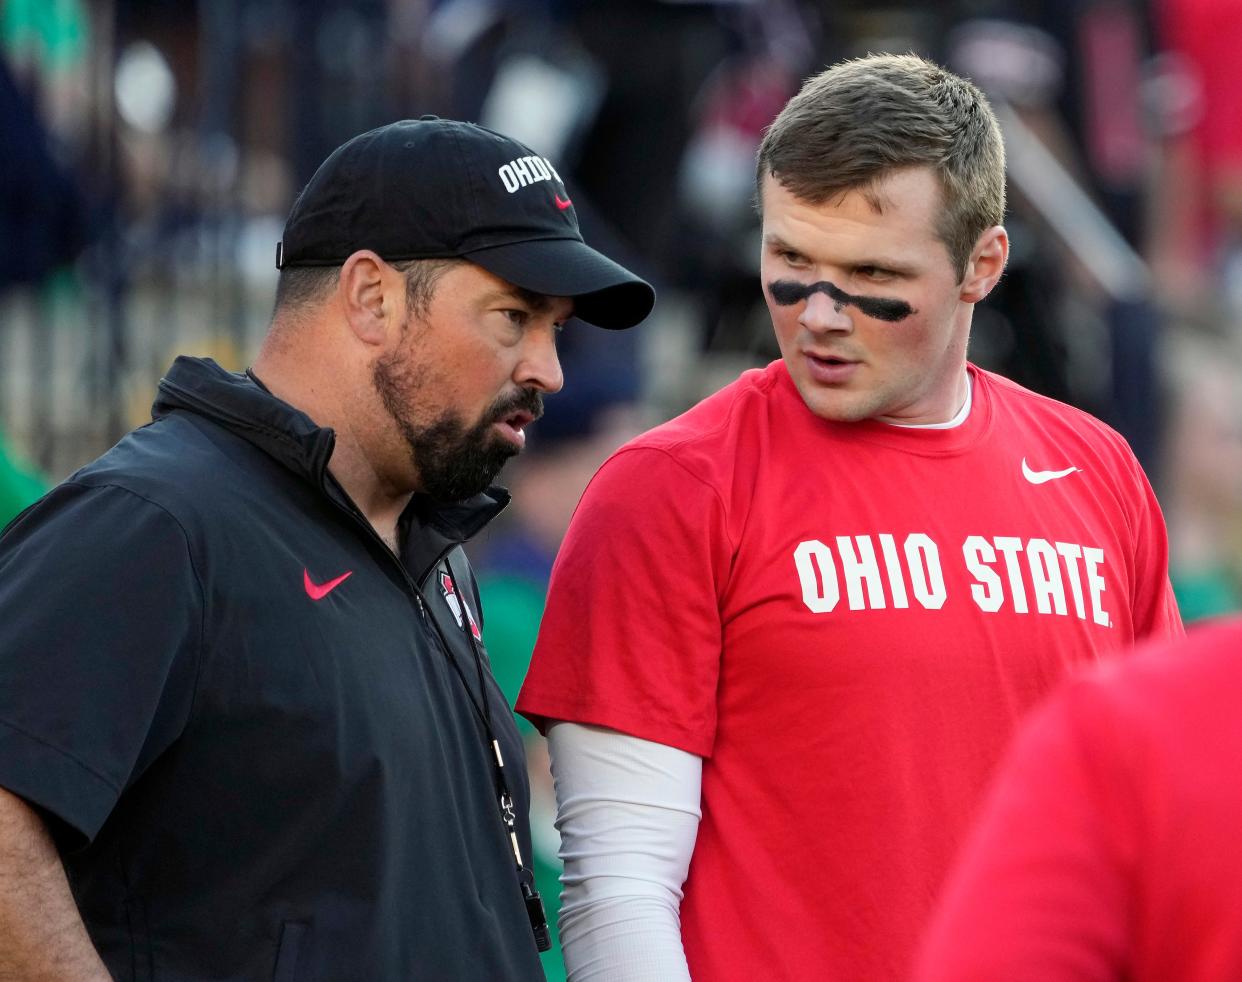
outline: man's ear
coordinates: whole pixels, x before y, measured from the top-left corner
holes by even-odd
[[[348,257],[342,266],[338,284],[338,297],[346,316],[347,322],[356,337],[367,344],[383,344],[389,336],[390,329],[405,315],[399,307],[398,297],[403,295],[403,277],[371,250],[359,250]]]
[[[996,225],[986,230],[978,240],[967,264],[958,299],[964,302],[973,303],[983,300],[991,291],[999,280],[1006,265],[1009,249],[1007,233],[1002,226]]]

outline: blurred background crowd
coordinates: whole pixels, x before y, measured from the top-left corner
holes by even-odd
[[[639,429],[672,416],[748,368],[778,357],[758,285],[758,227],[753,208],[753,155],[763,129],[804,78],[839,58],[880,51],[924,53],[978,82],[1001,116],[1009,156],[1011,261],[1000,287],[976,313],[971,360],[1104,418],[1127,436],[1154,482],[1170,527],[1173,580],[1187,621],[1242,608],[1242,66],[1242,0],[729,0],[0,0],[0,523],[148,417],[156,383],[175,353],[207,355],[237,370],[255,353],[272,307],[276,244],[292,198],[335,145],[373,125],[426,113],[474,120],[511,134],[555,161],[571,192],[587,240],[646,276],[661,293],[655,314],[638,330],[614,334],[577,326],[562,335],[567,385],[532,432],[529,451],[504,472],[516,504],[477,545],[489,650],[502,685],[514,696],[534,640],[552,560],[580,491],[605,455]],[[555,834],[539,740],[530,738],[543,877],[555,879]],[[564,976],[551,952],[548,977]]]

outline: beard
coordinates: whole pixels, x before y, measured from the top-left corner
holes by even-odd
[[[518,412],[527,412],[537,420],[543,413],[542,397],[538,390],[525,388],[511,395],[498,398],[472,426],[450,409],[443,409],[428,423],[415,422],[412,406],[435,406],[434,380],[421,377],[410,355],[394,355],[376,362],[373,372],[373,384],[384,406],[401,433],[420,479],[420,490],[437,501],[447,503],[465,500],[487,490],[508,459],[519,452],[518,448],[491,431],[491,425]]]

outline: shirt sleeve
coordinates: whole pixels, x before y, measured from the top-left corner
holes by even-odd
[[[564,887],[560,916],[561,940],[570,982],[690,982],[681,936],[680,905],[700,821],[701,758],[676,749],[609,730],[559,722],[549,728],[549,749],[557,799]]]
[[[1018,978],[1032,982],[1103,982],[1125,977],[1133,861],[1140,804],[1118,730],[1122,723],[1105,713],[1105,707],[1090,700],[1092,687],[1076,684],[1034,714],[1019,735],[947,883],[925,939],[915,976],[916,982],[983,982]]]
[[[202,591],[183,528],[166,510],[123,488],[62,484],[15,522],[0,541],[0,784],[55,817],[87,841],[94,838],[122,792],[181,731],[189,715],[202,639]]]
[[[596,475],[579,505],[554,566],[546,608],[531,665],[516,708],[538,726],[557,720],[599,725],[706,757],[711,755],[716,729],[716,696],[722,644],[720,606],[734,552],[727,533],[724,501],[712,486],[663,449],[640,447],[620,450]]]

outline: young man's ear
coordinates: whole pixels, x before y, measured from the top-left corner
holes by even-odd
[[[959,296],[962,302],[973,303],[983,300],[993,289],[1003,273],[1007,260],[1009,249],[1007,233],[1002,226],[997,225],[986,230],[980,237],[968,261]]]
[[[351,330],[358,339],[368,344],[383,344],[389,335],[390,330],[405,314],[399,307],[399,298],[404,296],[404,280],[401,274],[371,250],[360,250],[351,254],[342,266],[338,283],[338,296]]]

